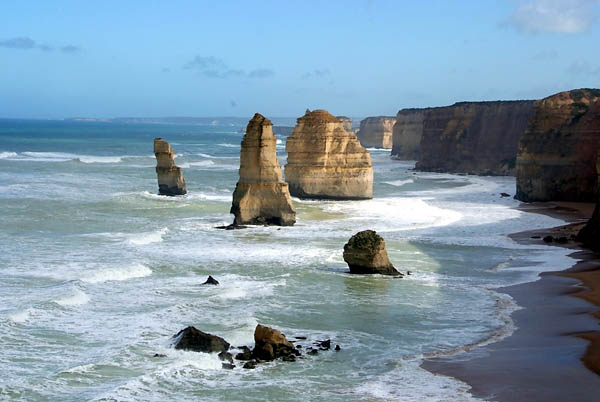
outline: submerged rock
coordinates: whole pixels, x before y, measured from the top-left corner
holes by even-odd
[[[360,122],[360,128],[356,135],[363,147],[370,148],[372,147],[377,148],[391,149],[393,144],[393,128],[396,121],[396,117],[381,116],[376,117],[367,117]]]
[[[344,247],[343,258],[348,265],[352,274],[377,274],[399,276],[404,276],[394,268],[389,259],[386,249],[384,239],[374,231],[370,230],[365,230],[358,233],[351,237],[348,242]]]
[[[219,282],[211,276],[210,275],[207,279],[202,285],[219,285]]]
[[[162,140],[162,138],[155,138],[154,143],[154,151],[157,162],[156,170],[159,188],[159,194],[170,196],[183,195],[187,193],[185,181],[180,167],[176,166],[174,162],[174,153],[168,142]]]
[[[293,344],[286,339],[286,337],[277,330],[258,324],[254,333],[255,347],[253,351],[253,356],[261,360],[271,361],[280,357],[298,354]]]
[[[360,143],[354,134],[346,131],[341,121],[324,110],[316,110],[312,112],[307,110],[305,115],[297,119],[296,127],[286,143],[286,150],[288,154],[287,163],[285,167],[285,178],[289,185],[290,195],[302,198],[350,200],[355,199],[369,199],[373,197],[373,171],[370,154]]]
[[[229,349],[230,344],[220,337],[210,334],[201,331],[192,326],[190,326],[177,333],[174,337],[176,340],[175,349],[191,350],[193,351],[209,353],[220,352],[225,352]]]
[[[282,174],[276,153],[276,139],[273,133],[271,121],[256,113],[248,124],[241,145],[240,159],[239,180],[234,191],[231,212],[235,216],[234,225],[239,226],[245,224],[261,225],[268,224],[290,226],[295,223],[296,213],[292,203],[287,183],[282,180]]]

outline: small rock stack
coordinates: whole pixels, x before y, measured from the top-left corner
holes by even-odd
[[[174,153],[168,142],[162,140],[162,138],[155,138],[154,143],[154,151],[157,162],[156,170],[159,188],[159,194],[169,196],[183,195],[187,193],[185,181],[180,167],[176,166],[174,162]]]

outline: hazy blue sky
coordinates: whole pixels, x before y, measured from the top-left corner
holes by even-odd
[[[393,115],[399,108],[443,105],[462,100],[522,99],[543,97],[562,90],[583,87],[600,87],[600,34],[598,20],[600,0],[563,0],[299,1],[148,1],[22,1],[0,2],[0,117],[59,118],[73,116],[111,117],[116,116],[249,116],[257,111],[268,116],[300,116],[306,108],[325,108],[334,113],[354,116]]]

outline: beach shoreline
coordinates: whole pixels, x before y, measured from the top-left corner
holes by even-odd
[[[582,247],[571,239],[586,222],[593,210],[594,204],[580,203],[548,202],[543,203],[521,204],[518,209],[526,212],[543,214],[564,220],[569,224],[546,229],[532,230],[510,234],[510,238],[521,244],[547,244],[551,246],[565,247],[574,251],[569,255],[577,261],[567,269],[541,273],[539,280],[494,290],[510,295],[522,309],[513,312],[511,316],[517,329],[509,336],[496,343],[490,344],[455,356],[426,359],[421,366],[433,373],[457,378],[471,386],[471,395],[487,400],[508,401],[536,400],[553,401],[575,400],[580,401],[594,401],[598,399],[597,391],[600,387],[600,305],[600,255]],[[569,238],[568,243],[544,242],[546,236]]]

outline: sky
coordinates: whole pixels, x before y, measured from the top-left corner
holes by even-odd
[[[252,116],[255,112],[274,117],[298,117],[307,109],[327,108],[332,114],[359,117],[395,114],[401,108],[449,105],[458,101],[537,99],[568,89],[600,86],[600,0],[455,0],[235,1],[167,0],[39,1],[0,1],[0,118],[62,118],[71,117]]]

